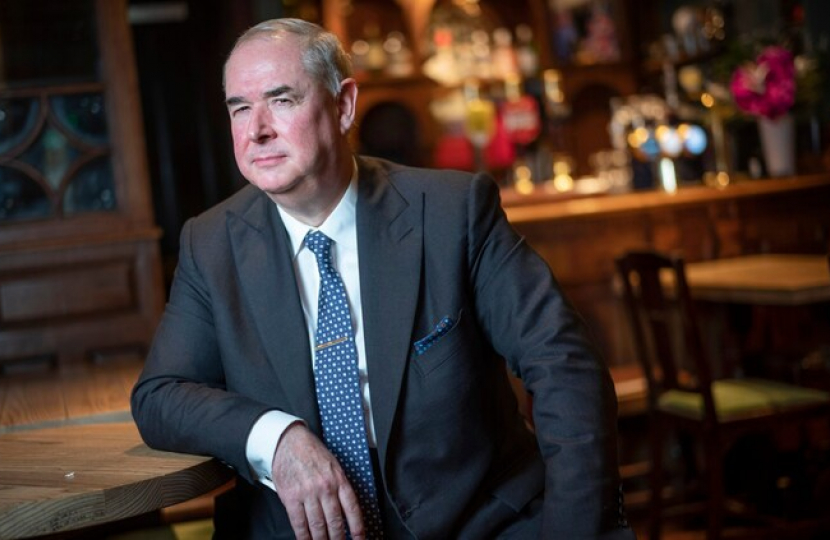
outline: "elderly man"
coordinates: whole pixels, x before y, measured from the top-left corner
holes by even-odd
[[[512,231],[499,205],[498,189],[487,175],[415,169],[353,155],[346,137],[354,124],[358,88],[346,54],[333,35],[305,21],[282,19],[258,24],[239,38],[225,66],[225,90],[237,164],[251,185],[183,226],[179,264],[167,306],[143,372],[133,391],[133,413],[145,441],[155,448],[216,456],[238,471],[236,488],[216,502],[216,537],[239,538],[469,538],[633,538],[622,515],[616,456],[616,401],[608,371],[586,337],[582,322],[565,300],[545,263]],[[505,362],[534,397],[535,434],[526,428],[507,377]]]

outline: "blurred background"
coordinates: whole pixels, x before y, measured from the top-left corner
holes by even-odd
[[[222,65],[237,36],[260,20],[286,16],[315,21],[338,35],[353,59],[360,90],[354,146],[358,152],[412,165],[489,172],[500,186],[507,217],[546,260],[595,335],[617,381],[623,457],[632,510],[645,509],[647,389],[613,261],[629,250],[646,249],[683,256],[687,263],[705,263],[761,255],[800,255],[810,259],[768,271],[746,270],[726,285],[727,295],[698,303],[705,340],[720,364],[830,391],[830,276],[826,263],[830,242],[830,3],[820,0],[5,0],[0,3],[0,429],[99,413],[126,412],[126,397],[159,320],[177,261],[179,231],[186,220],[223,200],[245,184],[234,163],[222,85]],[[733,289],[764,272],[773,274],[787,305],[736,299]],[[829,496],[830,480],[818,475],[793,501]],[[768,503],[794,486],[787,472],[770,479]],[[746,488],[747,471],[736,465],[734,481]],[[830,463],[822,445],[817,463]]]

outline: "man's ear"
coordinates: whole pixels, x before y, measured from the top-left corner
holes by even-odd
[[[341,83],[340,91],[336,99],[339,117],[341,134],[345,135],[355,123],[358,89],[357,82],[352,78],[346,78]]]

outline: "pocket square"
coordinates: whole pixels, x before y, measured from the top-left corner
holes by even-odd
[[[413,345],[413,356],[416,357],[423,354],[440,338],[451,330],[456,322],[451,317],[444,317],[428,335],[417,341]]]

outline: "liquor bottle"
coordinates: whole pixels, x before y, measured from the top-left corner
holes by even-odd
[[[520,146],[527,146],[537,139],[541,131],[541,124],[538,104],[535,99],[523,93],[520,77],[515,73],[508,76],[505,80],[505,93],[506,99],[502,106],[502,113],[505,131],[512,142]]]
[[[479,29],[471,32],[472,50],[474,60],[475,70],[474,72],[476,77],[482,80],[487,80],[493,77],[493,65],[492,52],[489,35],[485,30]]]
[[[393,31],[388,34],[383,44],[383,48],[387,56],[388,60],[386,67],[386,73],[391,76],[396,77],[403,77],[411,75],[414,71],[412,53],[403,34],[397,31]]]
[[[453,35],[451,29],[447,27],[437,27],[433,33],[433,41],[434,53],[424,62],[423,69],[424,74],[435,81],[444,85],[451,86],[462,83],[459,73],[459,68],[454,51]]]
[[[512,42],[512,36],[509,30],[503,27],[499,27],[494,30],[493,35],[493,43],[494,45],[492,55],[493,77],[497,79],[506,79],[518,75],[519,73],[517,57]]]
[[[369,23],[364,28],[364,33],[368,46],[365,58],[365,66],[368,71],[373,72],[381,72],[385,67],[387,63],[387,59],[380,36],[380,30],[377,24]]]
[[[531,78],[537,76],[539,68],[539,55],[533,41],[533,32],[530,26],[525,24],[521,24],[517,26],[515,31],[517,40],[516,53],[516,57],[519,71],[523,78]]]
[[[495,106],[492,101],[481,98],[478,81],[471,79],[465,82],[464,89],[466,108],[465,133],[475,148],[477,170],[485,170],[485,165],[483,153],[484,148],[490,140],[495,129]]]

